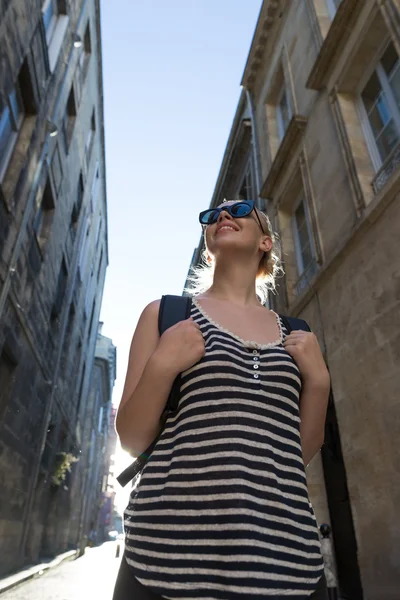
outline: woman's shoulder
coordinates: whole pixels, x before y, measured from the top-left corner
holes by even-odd
[[[150,302],[150,303],[146,305],[142,312],[142,314],[158,314],[159,309],[160,307],[161,299],[157,299]]]
[[[142,311],[138,323],[146,323],[153,322],[158,319],[159,310],[161,301],[161,299],[156,299],[147,304]]]

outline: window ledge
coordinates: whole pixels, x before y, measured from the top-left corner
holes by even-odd
[[[49,63],[50,71],[53,72],[55,68],[61,49],[66,31],[67,31],[69,21],[69,17],[65,15],[60,15],[57,20],[54,32],[52,36],[51,42],[48,48],[49,59]]]
[[[291,120],[288,126],[284,137],[272,164],[266,179],[261,189],[260,196],[267,199],[271,194],[289,157],[298,146],[302,138],[304,130],[307,124],[307,118],[299,115],[294,115]]]
[[[326,82],[336,63],[337,56],[339,55],[351,34],[353,29],[353,25],[364,5],[364,0],[342,0],[338,7],[330,28],[320,49],[316,60],[306,83],[307,88],[319,91],[326,85]]]

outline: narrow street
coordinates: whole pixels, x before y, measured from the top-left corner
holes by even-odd
[[[120,558],[116,558],[116,542],[108,542],[99,547],[87,548],[84,556],[72,561],[68,561],[50,570],[39,577],[22,584],[8,591],[1,595],[1,600],[83,600],[87,599],[106,600],[111,600],[115,581],[120,563]]]

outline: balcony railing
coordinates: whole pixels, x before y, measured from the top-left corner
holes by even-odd
[[[381,167],[372,183],[373,189],[376,194],[383,188],[394,172],[400,164],[400,143],[394,149]]]

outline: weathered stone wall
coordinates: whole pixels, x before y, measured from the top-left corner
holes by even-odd
[[[25,114],[8,168],[0,183],[0,476],[2,483],[0,491],[1,522],[0,532],[1,575],[37,559],[42,555],[51,555],[77,543],[80,532],[80,514],[74,514],[73,505],[82,493],[86,474],[79,472],[79,462],[74,465],[65,487],[52,485],[52,478],[60,452],[71,452],[78,456],[84,448],[81,423],[84,417],[95,348],[102,293],[107,262],[107,239],[101,75],[99,60],[100,42],[97,38],[98,4],[95,0],[86,3],[85,13],[81,13],[83,1],[68,2],[68,26],[54,71],[49,73],[46,54],[47,50],[41,31],[41,2],[12,1],[2,5],[0,24],[0,102],[2,106],[20,75],[22,64],[29,70],[32,81],[31,111],[24,96]],[[35,230],[40,204],[47,180],[55,205],[46,228],[46,240],[38,239]],[[64,121],[72,84],[75,90],[76,114],[68,145],[66,141]],[[81,49],[73,47],[73,34],[77,29],[83,40],[90,30],[90,48],[84,46],[86,53],[82,71],[78,67]],[[59,131],[55,138],[49,138],[45,122],[49,117]],[[85,147],[94,114],[95,129],[90,152]],[[77,212],[80,175],[83,183],[79,216]],[[99,166],[98,187],[93,186],[97,162]],[[85,262],[81,258],[86,243]]]
[[[292,113],[307,118],[306,125],[284,157],[282,170],[268,191],[268,211],[281,237],[286,276],[280,283],[274,307],[306,319],[318,336],[331,372],[334,397],[355,532],[364,598],[371,600],[395,600],[398,596],[400,576],[400,531],[396,511],[400,504],[399,457],[400,315],[400,255],[397,248],[400,235],[400,172],[397,168],[379,192],[373,193],[375,172],[357,107],[359,85],[386,35],[396,40],[400,11],[388,30],[377,1],[369,0],[358,5],[357,17],[337,55],[332,54],[335,64],[320,91],[307,88],[307,82],[319,52],[332,24],[324,0],[310,0],[286,4],[282,1],[266,38],[262,58],[251,85],[256,107],[256,120],[260,146],[263,177],[266,182],[276,166],[281,144],[276,138],[276,93],[283,75],[290,94]],[[318,272],[300,292],[295,290],[298,277],[292,220],[297,197],[302,189],[307,203]],[[308,469],[309,487],[318,522],[330,522],[321,459],[317,456]],[[344,11],[357,2],[343,0],[341,6]]]
[[[400,198],[398,194],[388,208],[367,231],[346,251],[337,267],[321,288],[320,297],[329,362],[348,480],[349,490],[359,549],[359,561],[368,598],[394,598],[400,579],[400,529],[397,516],[400,503],[399,452],[400,422],[399,418],[400,358],[400,263],[397,247],[400,236]]]

